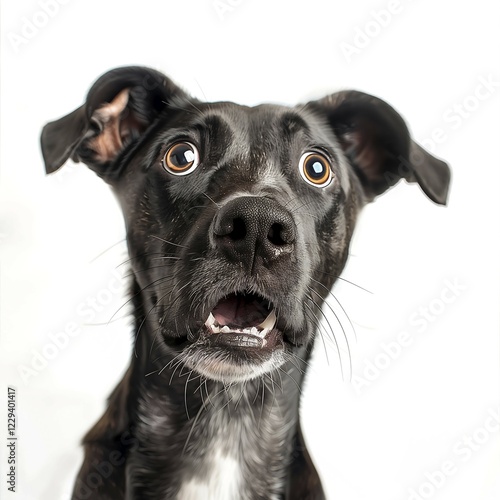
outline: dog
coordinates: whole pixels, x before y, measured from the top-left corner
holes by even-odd
[[[111,186],[124,214],[132,274],[130,292],[134,321],[134,352],[128,370],[110,397],[105,413],[84,438],[85,458],[74,487],[73,500],[170,499],[237,500],[317,500],[325,498],[321,482],[304,442],[299,419],[300,394],[325,300],[347,261],[350,240],[360,209],[402,179],[418,184],[431,201],[445,206],[450,182],[449,166],[413,142],[403,119],[390,105],[376,97],[349,89],[294,107],[265,104],[250,108],[229,102],[206,103],[193,98],[158,71],[143,67],[124,67],[108,71],[93,84],[82,107],[42,128],[41,147],[47,174],[57,171],[68,159],[84,163]]]

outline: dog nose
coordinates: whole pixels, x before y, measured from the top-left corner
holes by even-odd
[[[246,263],[253,267],[256,255],[269,262],[292,252],[296,236],[296,226],[290,213],[275,201],[267,198],[252,196],[244,196],[232,200],[223,206],[216,217],[213,229],[216,246],[222,250],[226,257],[233,261]]]

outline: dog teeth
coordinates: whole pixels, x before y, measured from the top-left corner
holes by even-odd
[[[208,318],[205,323],[205,326],[207,326],[207,328],[211,328],[214,324],[216,320],[212,313],[210,313]]]
[[[270,330],[275,327],[276,319],[276,315],[274,309],[273,309],[262,323],[258,325],[258,328],[262,330]]]
[[[231,328],[226,325],[220,326],[212,313],[210,313],[205,323],[205,325],[211,334],[217,334],[221,333],[228,334],[230,333],[250,335],[258,337],[262,340],[264,346],[267,342],[265,338],[274,327],[276,322],[276,315],[273,309],[269,314],[265,320],[259,325],[246,328]]]

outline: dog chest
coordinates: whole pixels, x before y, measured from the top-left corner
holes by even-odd
[[[221,447],[217,447],[214,452],[209,454],[206,459],[206,468],[208,472],[205,477],[201,477],[194,475],[185,479],[182,483],[179,492],[177,496],[177,500],[233,500],[237,498],[241,498],[242,478],[241,468],[237,460],[229,455],[224,453]]]

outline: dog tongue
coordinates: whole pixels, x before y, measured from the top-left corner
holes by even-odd
[[[259,325],[266,317],[268,313],[262,301],[253,296],[243,295],[231,295],[221,300],[214,309],[212,313],[219,325],[223,326],[226,325],[235,327],[246,328]]]

